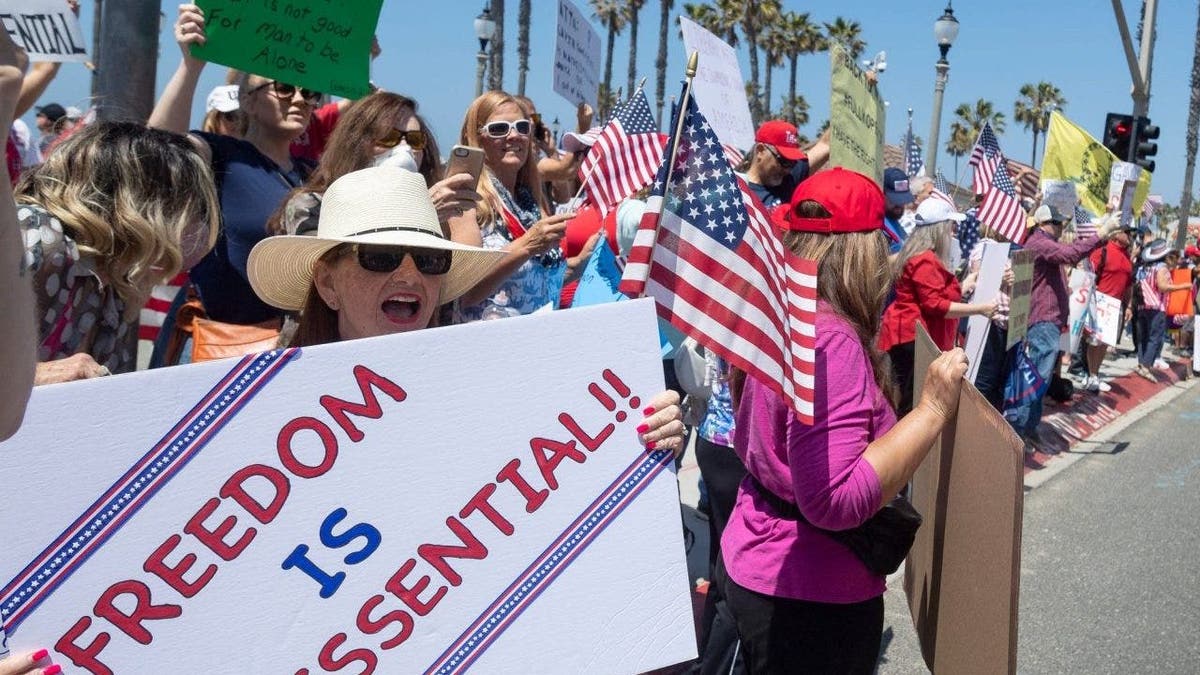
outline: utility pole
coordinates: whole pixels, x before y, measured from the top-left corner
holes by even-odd
[[[1135,54],[1129,29],[1121,0],[1111,0],[1116,20],[1133,85],[1131,95],[1133,102],[1133,115],[1137,117],[1148,116],[1153,55],[1153,47],[1157,8],[1157,0],[1145,0],[1145,12],[1140,39],[1140,54]]]
[[[91,57],[92,66],[91,81],[91,97],[94,102],[98,97],[98,81],[97,70],[101,61],[101,53],[103,41],[102,18],[104,0],[94,0],[93,5],[93,32],[92,30],[93,41]]]
[[[103,45],[103,61],[98,62],[94,82],[95,103],[100,120],[134,120],[140,122],[147,120],[154,104],[160,18],[160,3],[153,0],[122,0],[118,2],[105,2],[96,9],[102,13],[100,37],[94,41]]]

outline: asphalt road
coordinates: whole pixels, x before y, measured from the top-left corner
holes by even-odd
[[[1200,387],[1193,388],[1112,438],[1129,444],[1117,454],[1091,454],[1025,497],[1020,604],[1018,672],[1030,674],[1055,673],[1200,673]],[[895,582],[886,597],[887,627],[879,674],[927,673],[919,655],[899,581]]]

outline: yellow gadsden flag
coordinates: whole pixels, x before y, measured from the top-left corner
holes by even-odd
[[[1082,207],[1096,215],[1104,215],[1109,198],[1110,179],[1113,165],[1118,158],[1083,129],[1055,110],[1051,116],[1041,174],[1041,178],[1065,180],[1075,183]],[[1134,197],[1133,212],[1138,214],[1149,192],[1151,173],[1142,170]]]

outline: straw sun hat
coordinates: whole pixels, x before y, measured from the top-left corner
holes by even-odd
[[[453,251],[451,268],[442,278],[439,304],[451,302],[476,285],[503,259],[504,253],[452,242],[444,237],[424,180],[420,174],[394,167],[375,167],[349,173],[334,181],[324,193],[316,235],[273,236],[260,241],[250,253],[247,268],[250,283],[261,299],[271,305],[287,310],[301,310],[312,283],[314,265],[323,254],[342,243],[393,246],[404,246]]]

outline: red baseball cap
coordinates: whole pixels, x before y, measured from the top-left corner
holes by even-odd
[[[755,142],[771,145],[784,159],[796,161],[806,158],[805,153],[800,149],[798,132],[795,126],[785,121],[779,120],[773,120],[764,123],[759,128],[755,136]]]
[[[874,180],[862,174],[840,167],[819,172],[800,183],[793,194],[787,214],[778,224],[788,230],[823,233],[841,233],[864,232],[882,229],[885,212],[885,201],[883,192]],[[796,208],[802,201],[817,201],[831,214],[831,218],[803,218],[796,215]]]
[[[1188,245],[1185,249],[1185,256],[1190,257],[1200,257],[1200,249],[1195,245]]]

